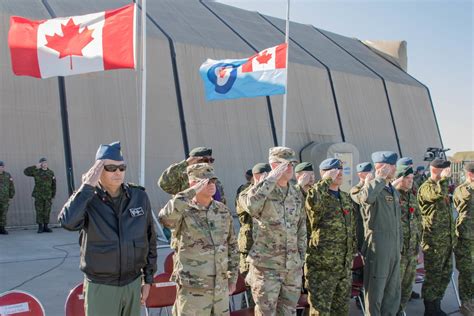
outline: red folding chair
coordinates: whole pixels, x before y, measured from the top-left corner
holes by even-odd
[[[65,315],[68,316],[84,316],[85,314],[84,304],[83,287],[83,283],[79,283],[81,284],[76,285],[70,292],[66,300],[64,308],[65,308]]]
[[[299,298],[297,305],[297,310],[305,310],[305,309],[310,307],[310,305],[308,301],[308,295],[303,293],[302,293]]]
[[[44,308],[39,300],[33,295],[23,291],[8,291],[0,294],[0,315],[30,316],[44,316],[45,314]]]
[[[167,273],[162,273],[154,277],[154,284],[151,286],[149,295],[146,302],[146,315],[149,316],[149,308],[164,308],[166,312],[166,315],[170,315],[168,307],[173,306],[176,299],[177,290],[175,282],[170,281],[171,274]]]
[[[364,304],[360,296],[364,296],[364,290],[363,281],[361,280],[353,280],[352,282],[351,293],[351,297],[359,302],[359,303],[364,316],[365,315],[365,311]],[[361,255],[359,253],[353,260],[353,262],[352,271],[356,271],[364,268],[364,263]]]
[[[246,290],[247,290],[245,280],[241,274],[239,273],[236,284],[233,288],[229,288],[229,295],[231,299],[232,306],[230,315],[237,316],[254,315],[254,309],[249,307],[249,302]],[[239,294],[243,294],[246,304],[246,308],[242,308],[239,310],[235,310],[235,305],[234,296]]]
[[[174,266],[173,261],[174,252],[170,252],[165,259],[164,264],[164,272],[170,274],[172,274]]]

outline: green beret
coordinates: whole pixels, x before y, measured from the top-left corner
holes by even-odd
[[[398,165],[396,171],[396,176],[394,177],[398,178],[401,177],[405,177],[409,175],[414,173],[413,168],[411,167],[406,166],[402,165]]]
[[[257,163],[252,169],[252,174],[259,174],[267,172],[267,173],[271,171],[271,168],[269,164],[267,163]]]
[[[312,163],[308,162],[303,162],[295,166],[295,173],[301,172],[304,171],[313,171],[313,167]]]
[[[199,147],[192,149],[189,154],[190,157],[199,157],[212,156],[212,149],[205,147]]]

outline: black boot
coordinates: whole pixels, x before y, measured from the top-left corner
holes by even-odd
[[[44,231],[43,224],[38,224],[38,228],[37,233],[43,233]]]
[[[49,228],[48,227],[48,223],[45,223],[44,226],[43,232],[51,233],[53,231]]]
[[[434,301],[430,301],[424,300],[424,304],[425,308],[424,316],[437,316],[436,311],[436,306]]]
[[[441,299],[438,299],[434,301],[435,306],[436,310],[436,315],[439,316],[447,316],[447,315],[441,308]]]
[[[4,226],[0,226],[0,234],[2,234],[7,235],[8,233],[8,232],[5,228]]]
[[[414,291],[413,290],[410,297],[410,301],[412,299],[420,299],[421,295],[420,297],[420,294]]]

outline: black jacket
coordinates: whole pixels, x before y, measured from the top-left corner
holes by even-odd
[[[64,229],[74,231],[81,230],[80,268],[86,275],[89,280],[96,283],[119,286],[127,285],[143,274],[145,283],[153,284],[153,276],[156,270],[157,253],[156,248],[156,234],[153,222],[151,206],[147,195],[142,189],[123,184],[124,195],[119,210],[115,211],[111,200],[108,194],[98,187],[93,187],[89,185],[85,185],[71,196],[60,213],[58,219]]]

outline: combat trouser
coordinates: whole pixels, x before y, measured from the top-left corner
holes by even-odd
[[[412,291],[414,282],[416,278],[416,271],[417,261],[418,255],[413,254],[413,251],[409,251],[409,254],[402,254],[400,262],[401,291],[401,298],[399,312],[404,311],[409,300],[411,296]]]
[[[52,200],[51,199],[47,199],[35,198],[36,221],[37,224],[49,224],[51,209],[52,204]]]
[[[228,284],[216,286],[215,281],[210,287],[205,289],[199,288],[194,288],[177,284],[177,294],[175,303],[173,307],[173,316],[208,316],[213,315],[217,316],[224,315],[229,315],[229,303]]]
[[[458,242],[455,248],[456,267],[459,272],[458,282],[459,292],[460,298],[463,303],[468,302],[474,302],[474,240],[458,239]]]
[[[280,315],[278,316],[296,315],[296,307],[301,294],[302,278],[302,268],[286,271],[280,271],[257,267],[250,263],[249,273],[246,278],[246,282],[251,286],[252,294],[255,304],[255,316],[271,316]]]
[[[0,226],[4,227],[5,226],[7,225],[7,214],[9,205],[8,201],[0,201]]]
[[[425,279],[422,288],[422,297],[427,301],[441,300],[450,281],[452,273],[452,247],[449,245],[430,245],[426,244],[423,246],[424,258]]]
[[[84,282],[84,291],[83,289],[84,298],[85,316],[140,316],[141,305],[140,301],[141,297],[141,277],[136,279],[136,280],[129,284],[124,286],[115,286],[93,283],[86,280]]]

